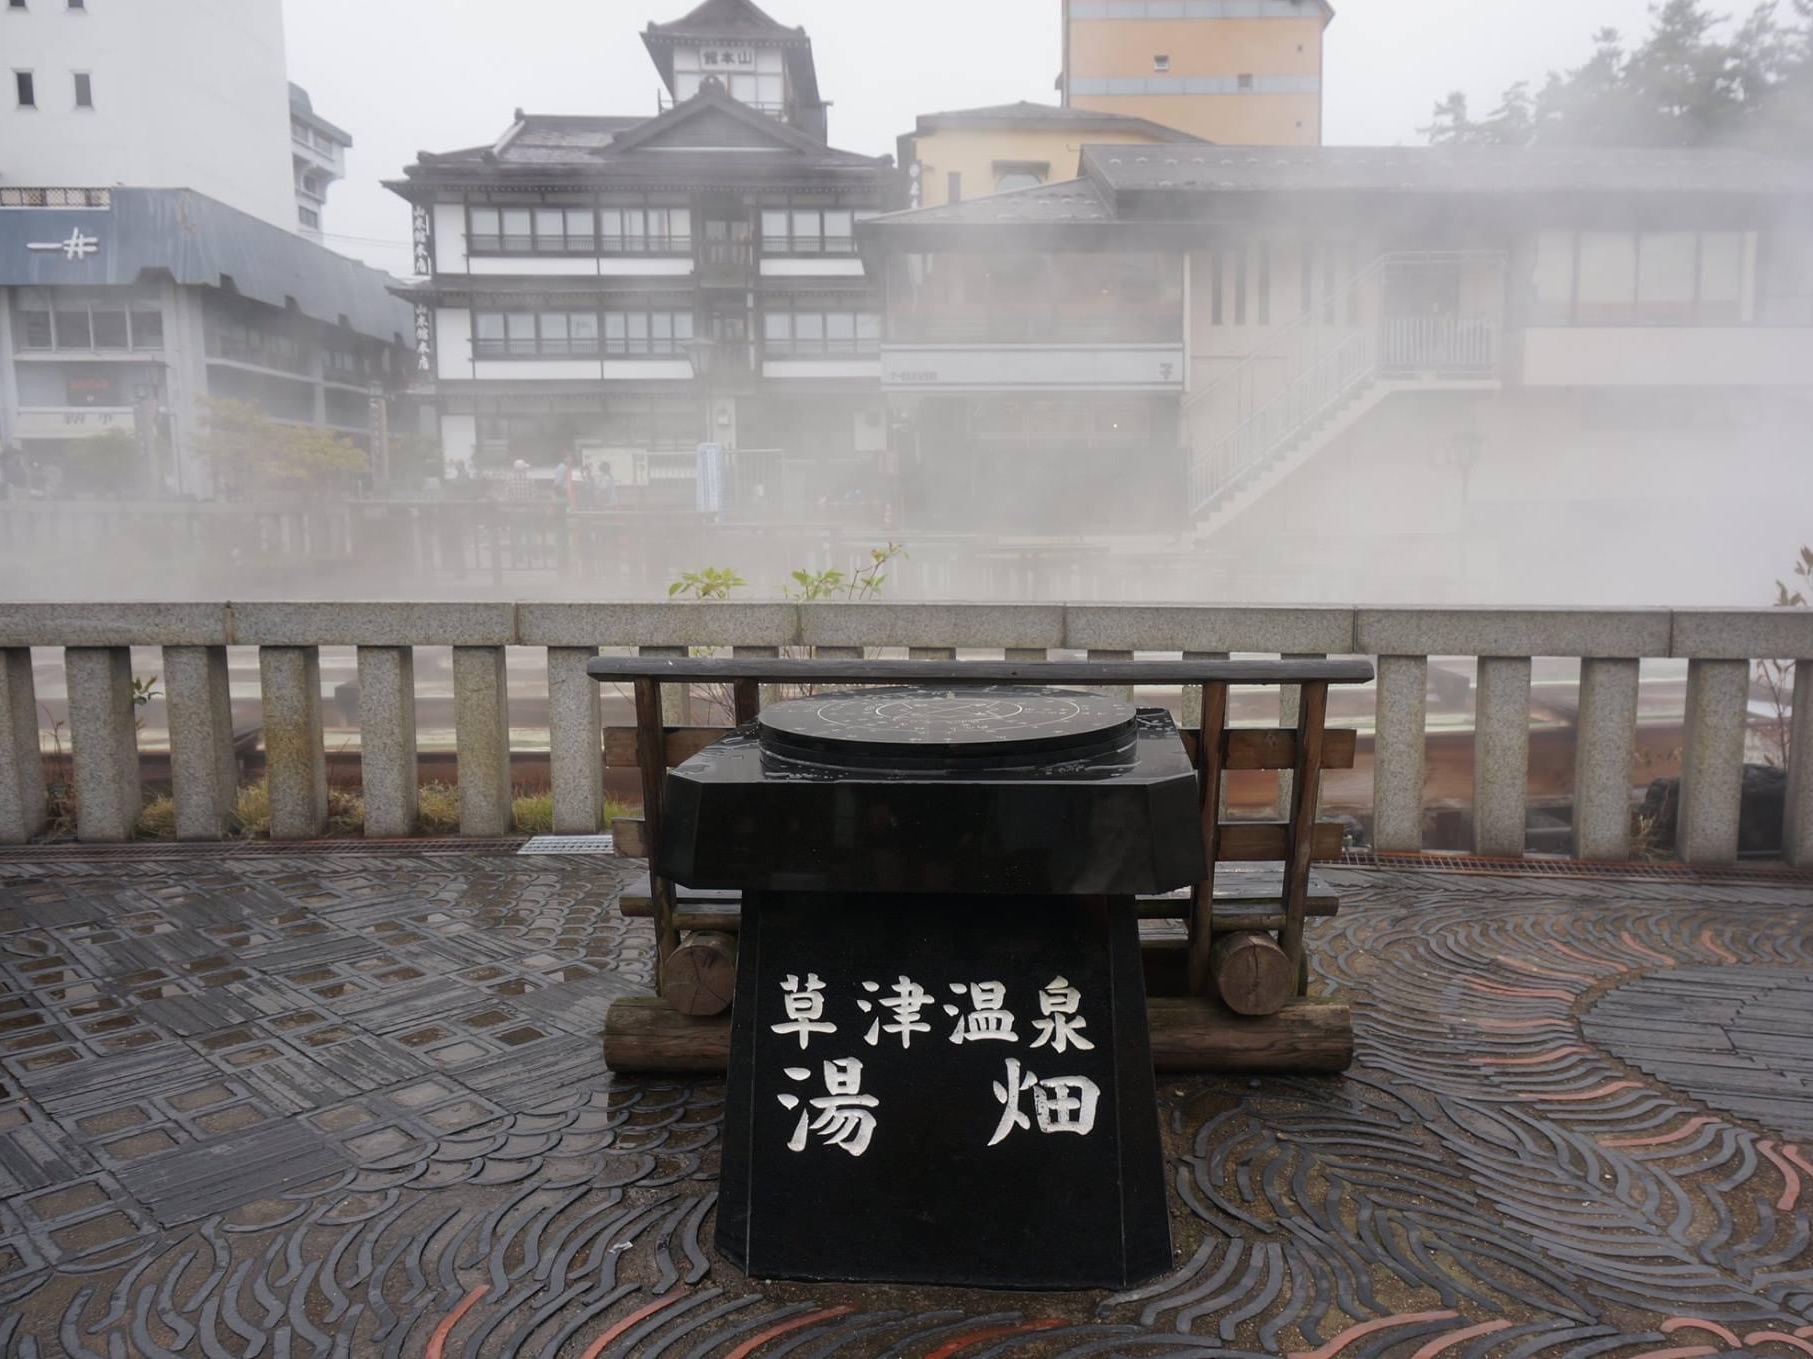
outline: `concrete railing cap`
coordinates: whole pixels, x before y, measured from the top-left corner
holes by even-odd
[[[232,640],[239,644],[276,645],[365,645],[369,646],[452,645],[495,646],[516,642],[516,606],[507,603],[284,602],[246,602],[232,605]]]
[[[1363,653],[1376,655],[1522,657],[1642,658],[1669,655],[1672,613],[1665,609],[1361,608],[1355,614],[1356,647]]]
[[[1722,609],[1685,610],[1674,613],[1672,656],[1689,659],[1778,660],[1813,660],[1813,608],[1778,608],[1762,610]]]
[[[0,646],[101,646],[224,645],[229,639],[229,610],[222,603],[0,603]]]

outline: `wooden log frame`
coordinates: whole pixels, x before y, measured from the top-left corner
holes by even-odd
[[[1310,865],[1340,856],[1342,827],[1315,819],[1322,770],[1352,768],[1356,744],[1354,732],[1325,730],[1329,684],[1370,680],[1370,664],[1344,661],[1249,662],[1217,661],[960,662],[944,659],[901,662],[612,658],[593,661],[588,671],[598,681],[633,681],[637,726],[606,730],[606,763],[639,767],[645,815],[614,821],[619,853],[653,859],[661,828],[661,804],[666,771],[728,733],[724,728],[666,727],[661,718],[661,682],[729,681],[737,726],[756,720],[762,682],[849,683],[998,682],[1115,684],[1186,683],[1201,686],[1202,727],[1180,733],[1199,774],[1202,831],[1210,877],[1187,892],[1141,900],[1141,917],[1185,920],[1186,940],[1147,940],[1143,948],[1154,1067],[1161,1071],[1340,1071],[1352,1060],[1351,1013],[1344,1002],[1308,998],[1304,920],[1335,912],[1333,899],[1311,892]],[[604,1038],[606,1062],[614,1070],[722,1073],[728,1056],[729,1020],[688,1016],[664,998],[625,998],[611,1006]],[[657,988],[681,942],[681,930],[717,932],[699,942],[719,957],[733,949],[741,902],[735,893],[686,893],[656,875],[641,894],[626,894],[623,913],[655,919]],[[1288,819],[1281,822],[1223,822],[1218,815],[1222,777],[1235,769],[1289,769],[1293,776]],[[1296,979],[1296,995],[1270,1014],[1238,1015],[1218,998],[1216,967],[1249,966],[1258,949]],[[1298,719],[1291,728],[1229,729],[1226,725],[1230,684],[1300,684]],[[1214,884],[1217,864],[1280,860],[1284,866],[1281,892],[1276,898],[1218,899]],[[1238,999],[1249,1009],[1272,1004],[1249,984]]]

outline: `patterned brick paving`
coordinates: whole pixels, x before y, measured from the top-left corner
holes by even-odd
[[[1178,1254],[1170,1275],[1122,1297],[750,1284],[709,1250],[721,1087],[609,1079],[595,1040],[606,1005],[646,982],[651,936],[611,904],[626,875],[607,860],[389,851],[102,859],[8,857],[0,863],[0,1353],[9,1356],[666,1356],[677,1359],[1274,1353],[1434,1357],[1813,1355],[1813,889],[1768,883],[1493,877],[1395,869],[1333,869],[1344,912],[1314,931],[1321,980],[1356,999],[1361,1060],[1345,1079],[1173,1080],[1161,1090]]]

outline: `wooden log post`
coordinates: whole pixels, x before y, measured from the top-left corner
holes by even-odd
[[[664,982],[667,961],[680,943],[674,917],[674,885],[657,873],[655,861],[659,847],[662,795],[667,766],[660,683],[653,679],[638,679],[633,682],[638,739],[637,753],[643,799],[644,842],[650,865],[650,892],[654,902],[657,946],[655,976],[658,989]]]
[[[1223,737],[1226,725],[1229,686],[1223,682],[1200,685],[1201,722],[1195,754],[1199,780],[1200,824],[1208,875],[1192,892],[1188,926],[1189,954],[1186,976],[1191,994],[1207,995],[1212,981],[1211,951],[1212,945],[1213,882],[1218,852],[1224,748]]]
[[[734,997],[738,940],[736,934],[720,931],[698,931],[688,935],[663,964],[662,995],[672,1009],[681,1014],[697,1017],[709,1017],[723,1014],[731,1008]]]
[[[1328,689],[1326,680],[1302,684],[1297,726],[1297,743],[1283,887],[1284,924],[1277,943],[1288,958],[1289,973],[1295,979],[1304,973],[1304,922],[1314,844]]]
[[[734,724],[739,727],[757,719],[761,706],[761,685],[755,680],[734,680],[732,686],[733,690]]]
[[[1298,972],[1284,951],[1267,932],[1254,930],[1218,935],[1211,950],[1214,978],[1221,1002],[1238,1015],[1263,1016],[1276,1013],[1292,1000],[1298,989]]]

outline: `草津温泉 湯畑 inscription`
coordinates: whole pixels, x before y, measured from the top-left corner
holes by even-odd
[[[1120,1286],[1166,1267],[1169,1257],[1136,931],[1129,908],[1100,899],[901,898],[760,893],[746,903],[719,1228],[720,1247],[756,1276],[1046,1287]]]

